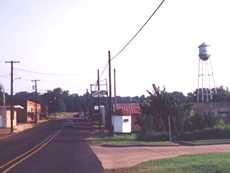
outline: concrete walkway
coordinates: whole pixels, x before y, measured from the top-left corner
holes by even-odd
[[[8,128],[0,128],[0,139],[9,135],[10,133],[10,129]]]
[[[11,134],[10,132],[10,128],[0,128],[0,139],[8,137],[12,135],[13,134],[14,134],[24,131],[28,129],[30,129],[34,127],[35,127],[35,126],[48,121],[49,120],[39,120],[38,124],[30,123],[20,123],[16,125],[18,126],[14,127],[14,133]]]
[[[181,146],[159,147],[109,147],[95,146],[91,146],[92,150],[94,151],[105,169],[112,169],[123,168],[133,166],[142,162],[150,160],[155,160],[174,157],[182,155],[202,154],[207,153],[226,152],[230,152],[230,144],[226,144],[222,145],[217,145],[195,146]]]

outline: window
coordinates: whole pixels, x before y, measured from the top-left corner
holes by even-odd
[[[124,119],[123,122],[126,123],[124,122],[129,122],[129,119]]]

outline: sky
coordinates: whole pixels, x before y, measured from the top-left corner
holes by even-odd
[[[39,79],[38,86],[38,91],[42,93],[57,87],[60,87],[73,93],[84,94],[87,88],[97,80],[97,68],[102,71],[108,60],[108,51],[111,50],[111,57],[118,52],[145,22],[161,1],[157,0],[67,0],[40,0],[36,1],[28,0],[0,0],[0,81],[8,92],[10,88],[10,65],[4,62],[8,60],[17,60],[21,62],[14,65],[14,92],[26,91],[32,92],[32,79]],[[146,90],[152,90],[153,83],[161,87],[165,86],[167,91],[180,91],[186,94],[197,89],[198,61],[198,46],[203,42],[209,44],[216,86],[230,86],[230,81],[227,77],[230,73],[229,49],[230,31],[229,17],[230,13],[229,8],[230,2],[226,0],[166,0],[164,4],[136,38],[117,58],[112,61],[112,68],[116,68],[117,74],[117,95],[126,96],[136,96],[147,95]],[[108,79],[108,68],[100,79]]]

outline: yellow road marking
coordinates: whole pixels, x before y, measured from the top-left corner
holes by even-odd
[[[26,152],[20,155],[14,159],[0,166],[0,170],[1,169],[7,166],[8,165],[9,165],[19,159],[23,157],[34,150],[35,149],[41,145],[45,142],[51,137],[54,135],[51,135],[49,136],[44,140],[40,143],[35,146]]]
[[[11,165],[11,166],[4,170],[2,173],[6,173],[8,172],[22,162],[28,158],[35,154],[42,149],[52,141],[61,131],[62,130],[58,130],[54,135],[51,135],[47,137],[47,138],[37,145],[32,148],[26,152],[22,154],[14,159],[1,166],[0,165],[0,169],[1,169],[10,165]],[[13,164],[11,163],[16,162]]]

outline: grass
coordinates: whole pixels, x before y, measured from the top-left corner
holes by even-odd
[[[183,141],[184,144],[197,145],[208,145],[223,144],[230,144],[230,139],[210,139],[206,140],[201,140],[187,141]]]
[[[72,117],[72,115],[76,113],[72,112],[55,112],[57,113],[52,113],[48,116],[51,117],[56,117],[60,118],[67,117]]]
[[[114,170],[105,170],[105,173],[229,173],[230,171],[230,153],[217,153],[213,154],[198,155],[188,156],[180,156],[175,158],[158,160],[145,162],[136,166],[129,168],[120,169]]]
[[[111,145],[115,146],[130,145],[147,145],[156,146],[177,145],[168,141],[156,141],[158,142],[152,141],[141,141],[136,139],[136,135],[134,134],[121,134],[123,135],[106,136],[100,136],[92,138],[89,138],[90,143],[94,145]]]

